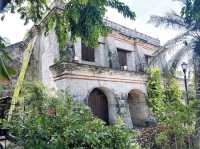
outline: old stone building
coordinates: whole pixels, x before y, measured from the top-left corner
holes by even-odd
[[[144,69],[152,55],[160,46],[159,40],[130,29],[115,23],[105,20],[106,25],[112,28],[112,32],[106,37],[99,38],[99,47],[94,49],[88,48],[78,39],[74,45],[66,47],[68,50],[68,55],[66,61],[55,63],[59,58],[59,50],[56,38],[55,33],[51,32],[48,36],[44,36],[44,34],[40,33],[34,48],[36,53],[35,56],[39,64],[38,75],[39,79],[49,88],[53,88],[67,90],[74,99],[85,103],[91,107],[93,113],[108,123],[114,123],[119,115],[129,127],[133,127],[133,125],[140,126],[148,125],[152,119],[150,112],[146,104],[146,74],[144,73]]]
[[[78,100],[88,105],[91,109],[94,115],[100,118],[109,124],[114,123],[118,117],[121,117],[128,126],[132,128],[134,126],[146,126],[153,122],[153,119],[150,111],[146,103],[146,86],[147,76],[144,71],[152,55],[160,46],[160,41],[147,35],[143,34],[107,20],[105,20],[105,24],[113,30],[109,33],[107,37],[101,37],[99,40],[99,46],[96,48],[87,48],[81,41],[81,39],[77,39],[76,43],[73,44],[66,42],[66,49],[68,49],[66,55],[66,60],[59,62],[59,48],[55,33],[51,32],[45,37],[43,30],[34,34],[36,36],[32,54],[28,70],[26,75],[29,79],[32,77],[43,82],[46,87],[51,88],[67,90],[74,100]]]

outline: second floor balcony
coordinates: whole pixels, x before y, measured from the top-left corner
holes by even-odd
[[[132,71],[128,71],[114,70],[109,68],[96,66],[93,65],[83,64],[72,62],[74,63],[68,62],[59,62],[61,63],[54,64],[54,65],[50,67],[50,69],[53,74],[54,79],[55,81],[60,80],[62,80],[66,78],[77,79],[85,79],[103,81],[121,82],[128,83],[138,83],[145,84],[145,83],[147,80],[147,75],[144,73],[140,72],[140,73]]]

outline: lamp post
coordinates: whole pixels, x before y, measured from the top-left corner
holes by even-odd
[[[189,105],[189,100],[188,93],[187,80],[186,74],[187,70],[187,68],[188,64],[184,62],[181,64],[184,75],[185,91],[186,91],[186,104]]]

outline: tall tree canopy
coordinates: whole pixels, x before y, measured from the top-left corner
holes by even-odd
[[[69,40],[75,41],[77,37],[80,37],[85,44],[90,47],[94,47],[98,45],[98,40],[101,35],[105,35],[109,30],[105,25],[103,21],[104,16],[106,12],[106,8],[109,7],[116,9],[125,17],[127,17],[131,19],[135,19],[135,13],[126,5],[118,0],[57,0],[53,1],[61,4],[61,7],[57,8],[60,11],[55,11],[49,15],[47,21],[45,22],[46,32],[47,34],[51,29],[55,29],[60,48],[64,48],[68,36],[67,32],[71,31],[71,39]],[[0,0],[0,6],[1,20],[3,20],[7,12],[15,13],[16,12],[21,15],[21,19],[25,20],[25,24],[31,21],[37,24],[41,21],[45,13],[49,11],[50,13],[50,9],[48,6],[48,0]],[[0,45],[2,49],[5,45],[1,37],[0,40]],[[2,69],[7,73],[6,69]],[[5,77],[4,73],[1,74]]]
[[[46,26],[47,32],[54,27],[56,32],[59,44],[60,44],[60,49],[64,47],[67,37],[66,32],[71,31],[71,39],[74,40],[79,36],[87,46],[93,47],[97,46],[99,37],[106,34],[108,30],[103,21],[103,18],[106,12],[106,8],[109,7],[116,9],[125,17],[127,17],[131,19],[135,19],[135,14],[127,5],[122,2],[118,0],[54,0],[64,5],[61,6],[63,13],[59,13],[61,12],[51,14],[51,17],[49,17]],[[25,25],[30,20],[37,24],[44,16],[44,13],[49,10],[47,0],[3,0],[0,5],[0,9],[7,11],[16,12],[20,13],[21,18],[25,20]]]
[[[165,63],[167,69],[170,69],[170,72],[174,73],[176,71],[174,71],[178,65],[181,59],[182,56],[183,58],[185,53],[192,51],[193,53],[193,57],[191,58],[195,59],[200,56],[200,8],[200,1],[198,0],[176,0],[183,3],[183,7],[179,15],[177,13],[173,11],[169,13],[166,14],[166,16],[151,16],[150,22],[156,24],[154,25],[159,26],[163,25],[166,27],[174,28],[177,29],[182,32],[181,34],[167,42],[157,53],[155,57],[152,61],[152,64],[157,62],[160,58],[161,61],[165,60],[164,55],[168,52],[173,51],[177,51],[175,55],[173,55],[168,63]]]
[[[154,23],[157,26],[164,25],[167,27],[172,27],[183,31],[183,33],[179,35],[175,38],[171,40],[161,49],[157,52],[157,56],[152,60],[152,63],[156,62],[159,58],[162,62],[164,58],[163,54],[164,55],[169,51],[175,50],[178,52],[172,58],[169,66],[170,70],[174,70],[177,66],[180,61],[180,60],[187,51],[192,51],[193,55],[192,57],[194,66],[195,74],[196,91],[196,95],[197,99],[200,99],[200,46],[200,1],[198,0],[177,0],[183,3],[183,7],[181,11],[180,15],[174,12],[170,13],[169,13],[165,16],[152,16],[150,22]],[[198,131],[200,127],[200,113],[199,109],[200,105],[199,104],[196,106],[198,110],[197,116],[197,120],[196,127]],[[197,132],[198,136],[200,137],[200,132]],[[171,71],[172,73],[175,71]],[[179,46],[182,45],[184,46]],[[168,67],[168,62],[167,65]]]

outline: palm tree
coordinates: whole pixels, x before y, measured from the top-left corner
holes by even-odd
[[[176,69],[176,68],[180,62],[182,56],[183,57],[187,52],[192,52],[192,62],[194,66],[195,76],[196,93],[196,97],[200,100],[200,1],[198,0],[177,0],[179,1],[183,4],[183,8],[182,9],[181,14],[178,14],[173,11],[169,13],[168,13],[164,16],[157,16],[155,15],[151,16],[151,17],[149,22],[154,24],[157,27],[162,25],[180,30],[182,33],[173,39],[169,41],[159,50],[155,53],[155,57],[151,60],[151,65],[155,65],[156,63],[160,63],[160,65],[163,65],[162,70],[165,74],[174,74]],[[166,59],[166,53],[171,52],[172,51],[175,53],[168,62]],[[200,128],[200,111],[197,115],[198,119],[196,124],[197,128]],[[199,104],[198,107],[199,109]]]

